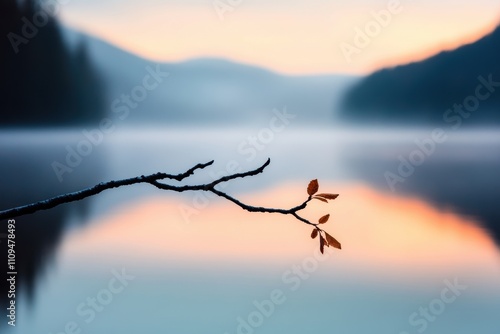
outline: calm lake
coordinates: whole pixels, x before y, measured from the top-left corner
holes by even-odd
[[[306,186],[311,179],[319,179],[320,192],[339,193],[339,198],[328,203],[314,202],[302,214],[313,221],[328,213],[332,216],[324,228],[342,243],[342,250],[329,249],[321,256],[318,241],[310,238],[311,228],[289,216],[248,212],[224,200],[202,193],[169,193],[144,184],[106,191],[94,197],[46,212],[16,218],[19,278],[16,327],[7,326],[3,315],[2,333],[95,333],[300,333],[325,331],[339,333],[463,333],[500,334],[500,209],[500,132],[496,129],[444,130],[433,137],[434,128],[301,128],[296,120],[293,126],[263,122],[262,127],[218,128],[169,128],[117,129],[103,136],[87,137],[79,130],[4,131],[0,132],[1,208],[24,204],[107,181],[160,172],[181,173],[199,162],[216,161],[183,182],[187,184],[207,183],[225,174],[255,169],[271,157],[271,163],[261,175],[231,181],[220,188],[248,204],[289,209],[307,199]],[[54,165],[68,167],[58,177]]]

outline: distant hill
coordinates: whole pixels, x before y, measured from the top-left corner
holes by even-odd
[[[303,76],[290,76],[282,75],[257,67],[214,58],[204,58],[175,63],[160,63],[161,71],[169,72],[169,76],[163,80],[156,88],[148,92],[147,97],[131,109],[126,118],[117,120],[121,124],[153,123],[158,124],[183,124],[190,125],[215,123],[219,124],[244,124],[269,122],[274,108],[281,109],[286,106],[289,112],[297,115],[297,124],[327,124],[335,121],[335,116],[330,112],[338,103],[346,88],[359,78],[353,76],[331,75]],[[111,105],[124,94],[129,95],[135,86],[142,85],[143,79],[148,73],[147,67],[156,68],[157,64],[129,53],[99,39],[67,28],[63,33],[72,46],[83,41],[88,48],[89,56],[96,65],[105,85],[108,111],[112,116],[116,106],[124,107],[122,103]]]
[[[455,104],[462,104],[467,97],[475,94],[475,89],[480,83],[477,77],[481,76],[488,81],[490,74],[494,82],[500,82],[500,26],[490,34],[473,43],[458,48],[452,51],[446,51],[422,61],[392,68],[383,69],[368,76],[352,87],[346,94],[341,103],[342,117],[351,121],[384,122],[410,122],[414,123],[429,122],[443,122],[443,114]],[[486,123],[500,123],[500,87],[485,100],[480,102],[479,108],[467,120],[467,124]]]

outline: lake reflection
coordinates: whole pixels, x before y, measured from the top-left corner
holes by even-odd
[[[318,177],[321,191],[340,193],[340,197],[328,204],[314,203],[303,213],[313,221],[328,212],[332,216],[324,228],[342,242],[343,249],[319,257],[317,241],[310,238],[311,229],[288,216],[250,213],[220,199],[191,194],[171,194],[143,185],[108,191],[89,200],[85,224],[70,229],[57,250],[55,260],[44,275],[39,276],[32,305],[22,303],[17,326],[8,333],[60,333],[69,322],[75,322],[83,333],[192,332],[236,333],[241,324],[238,317],[246,321],[259,302],[269,298],[273,290],[280,289],[285,300],[252,331],[263,333],[317,331],[333,328],[342,333],[416,333],[424,326],[410,323],[409,317],[439,298],[447,283],[456,280],[466,287],[426,328],[427,333],[497,333],[500,329],[497,318],[500,307],[500,255],[495,243],[496,227],[489,214],[481,218],[481,198],[498,195],[495,174],[489,175],[490,184],[476,192],[475,177],[488,177],[470,172],[469,177],[449,187],[460,188],[472,199],[466,208],[451,195],[446,203],[442,184],[450,171],[442,166],[481,166],[492,171],[499,166],[498,153],[481,155],[485,152],[499,152],[499,137],[494,133],[475,144],[468,141],[466,146],[458,137],[447,143],[403,184],[401,190],[392,193],[383,180],[384,171],[393,167],[394,157],[412,150],[412,138],[425,135],[425,130],[388,134],[326,130],[288,130],[275,136],[252,158],[237,148],[260,129],[216,130],[191,129],[123,132],[108,138],[100,149],[106,152],[100,179],[116,179],[161,171],[178,172],[198,162],[216,159],[213,168],[198,172],[191,182],[204,182],[225,171],[228,162],[233,161],[244,170],[256,168],[270,155],[272,163],[264,173],[251,179],[234,181],[224,189],[249,204],[282,207],[294,206],[305,199],[308,180]],[[115,272],[123,270],[133,277],[121,292],[116,294],[91,317],[87,298],[103,297]],[[418,187],[423,178],[433,186]]]
[[[65,242],[61,252],[66,259],[88,262],[98,262],[100,258],[123,257],[133,262],[167,263],[216,264],[244,262],[255,265],[261,264],[266,265],[299,259],[309,255],[318,242],[309,238],[311,228],[296,221],[293,217],[274,214],[249,213],[220,199],[210,199],[211,204],[197,210],[189,201],[182,201],[171,196],[157,196],[118,208],[93,222],[92,227],[74,232]],[[369,272],[371,279],[388,279],[408,281],[418,281],[423,278],[455,274],[470,276],[500,287],[500,255],[491,237],[473,221],[453,213],[440,210],[417,198],[405,198],[384,194],[365,186],[327,183],[321,185],[322,190],[330,189],[342,193],[340,197],[328,204],[313,202],[302,214],[313,221],[327,213],[331,213],[331,219],[324,228],[343,242],[343,249],[335,253],[335,263],[346,267],[335,271],[342,276],[365,271]],[[287,208],[295,205],[305,197],[305,186],[298,184],[280,184],[262,193],[241,195],[245,203]]]

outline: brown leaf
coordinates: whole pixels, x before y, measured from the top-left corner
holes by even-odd
[[[318,230],[317,229],[313,229],[312,234],[311,232],[311,237],[312,239],[316,238],[318,234]]]
[[[326,193],[322,193],[315,196],[321,197],[327,199],[333,200],[337,198],[340,195],[338,194],[332,194]]]
[[[317,199],[324,202],[328,203],[329,202],[325,199],[321,197],[314,196],[314,197],[312,198]]]
[[[324,254],[324,250],[325,240],[323,237],[323,236],[320,235],[320,250],[322,254]]]
[[[326,240],[329,246],[333,246],[335,248],[341,249],[341,245],[334,237],[330,235],[326,232],[325,231]]]
[[[308,195],[312,196],[313,195],[319,190],[319,185],[317,179],[313,179],[315,180],[310,181],[309,186],[308,184],[307,191]]]
[[[319,224],[323,224],[327,222],[330,216],[330,214],[328,214],[324,216],[319,219]]]

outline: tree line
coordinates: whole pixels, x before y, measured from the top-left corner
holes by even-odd
[[[103,117],[105,111],[102,82],[96,69],[90,60],[86,46],[82,43],[72,50],[64,41],[61,28],[56,18],[56,8],[54,4],[59,5],[57,1],[50,2],[31,0],[20,1],[12,0],[0,0],[0,34],[2,38],[0,45],[1,68],[0,73],[0,126],[39,126],[72,125],[90,123]]]

